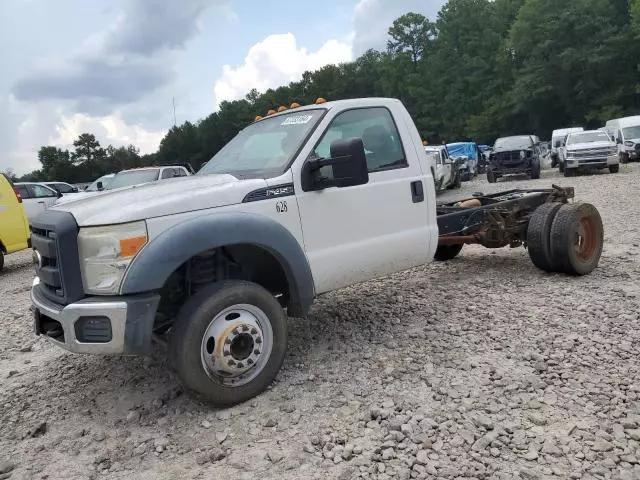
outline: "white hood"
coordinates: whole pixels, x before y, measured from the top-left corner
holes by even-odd
[[[606,141],[592,142],[572,144],[566,147],[567,151],[586,150],[598,149],[607,148],[612,148],[616,147],[616,144],[610,141],[604,140]]]
[[[71,194],[65,194],[56,201],[54,205],[57,205],[90,197],[103,193],[105,191],[92,191],[88,192],[84,191],[80,192]]]
[[[86,196],[80,199],[71,198],[67,201],[54,205],[51,209],[67,211],[73,214],[79,226],[108,225],[133,221],[240,203],[248,193],[267,186],[266,181],[261,179],[247,180],[239,180],[231,174],[180,177],[151,183],[108,191],[96,192],[100,194]]]

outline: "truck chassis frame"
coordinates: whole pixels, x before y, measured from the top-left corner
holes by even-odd
[[[437,206],[439,234],[439,245],[479,244],[488,248],[519,247],[526,243],[526,239],[529,221],[534,211],[543,204],[550,202],[559,202],[565,204],[574,197],[574,188],[553,185],[551,189],[517,189],[486,195],[480,193],[474,194],[472,198]]]

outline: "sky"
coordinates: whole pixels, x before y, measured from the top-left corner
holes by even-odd
[[[321,1],[261,0],[0,0],[0,43],[2,47],[2,72],[0,79],[0,170],[12,169],[19,175],[38,169],[37,150],[45,144],[67,149],[82,132],[94,133],[103,146],[135,144],[143,153],[152,153],[175,120],[179,124],[188,120],[194,122],[214,112],[222,100],[242,99],[252,88],[262,91],[300,79],[303,72],[354,59],[369,48],[385,49],[388,28],[395,18],[410,11],[420,12],[434,21],[445,0],[325,0]]]

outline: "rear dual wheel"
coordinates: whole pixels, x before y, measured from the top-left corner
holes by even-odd
[[[550,272],[557,272],[572,275],[586,275],[590,273],[597,267],[602,253],[604,233],[602,220],[598,211],[593,205],[585,203],[575,204],[548,203],[541,206],[535,211],[530,220],[527,233],[527,239],[529,254],[532,261],[538,268]]]

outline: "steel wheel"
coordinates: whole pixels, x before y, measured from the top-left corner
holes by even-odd
[[[219,313],[211,322],[204,333],[201,344],[201,359],[204,370],[211,379],[229,387],[237,387],[252,381],[264,368],[270,356],[273,343],[273,331],[266,315],[261,309],[253,305],[239,304],[227,308]]]

